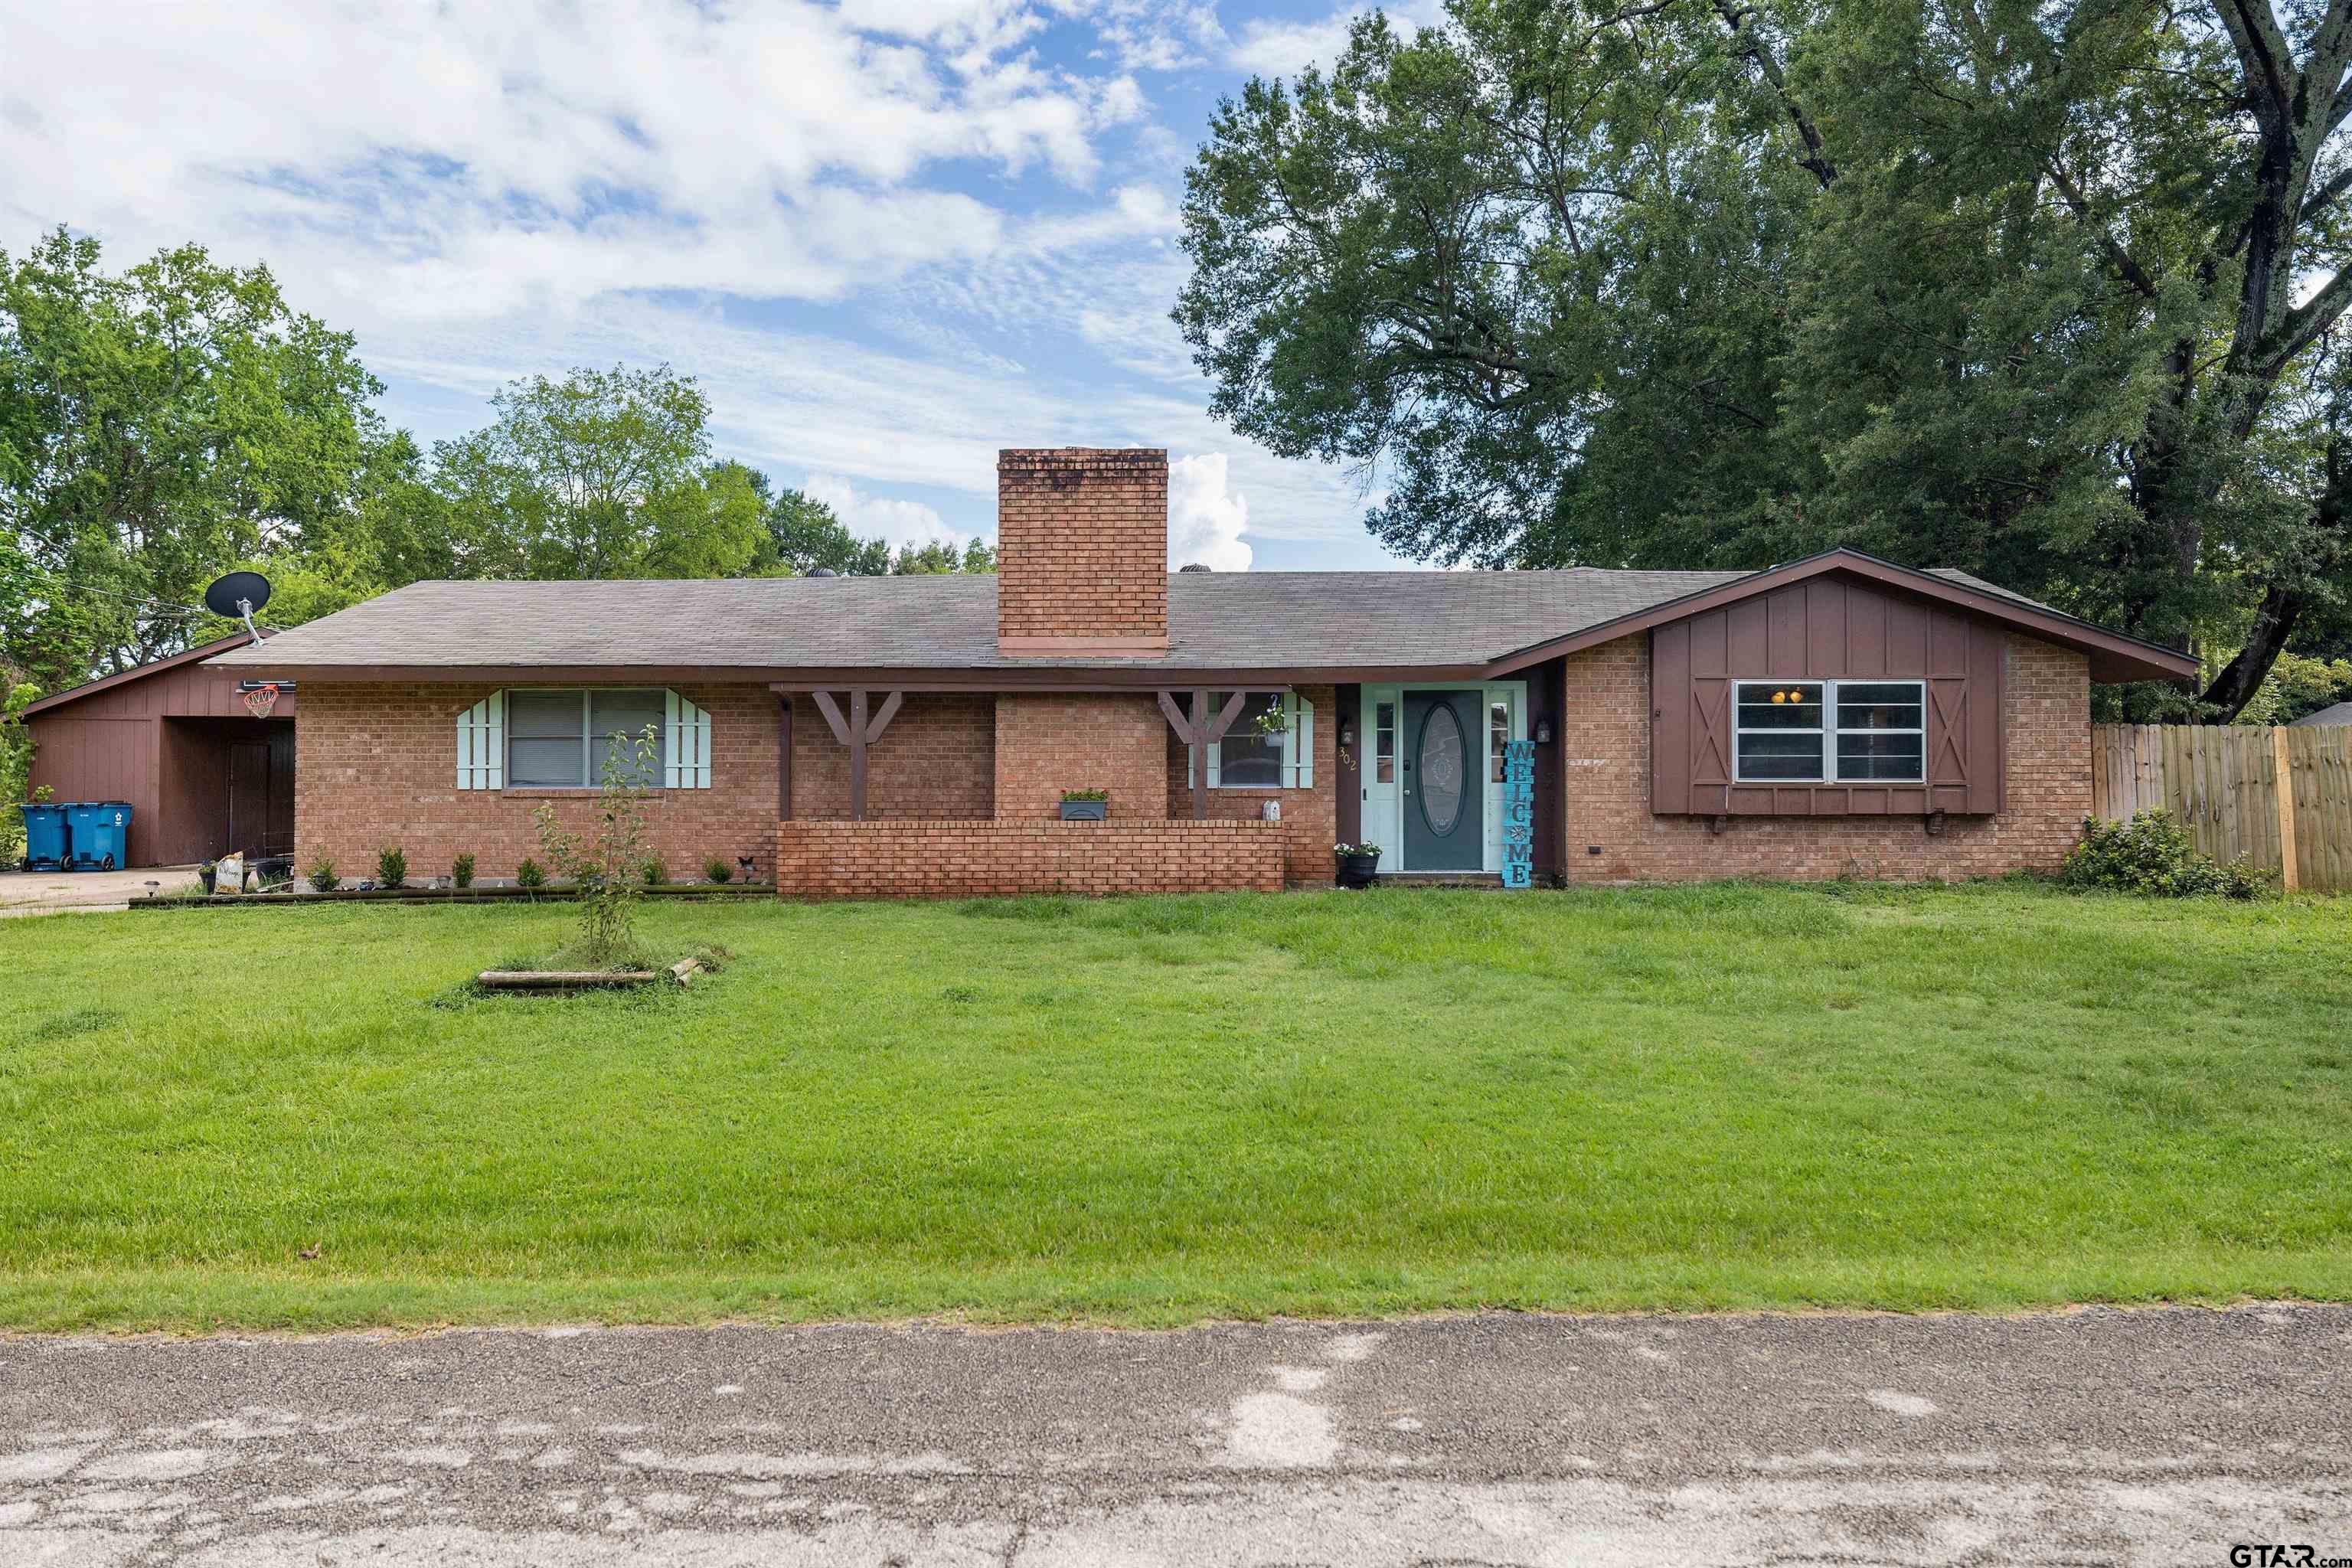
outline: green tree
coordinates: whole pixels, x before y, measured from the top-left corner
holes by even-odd
[[[22,716],[25,709],[39,696],[38,689],[28,682],[12,682],[0,678],[0,868],[11,868],[26,854],[25,822],[20,806],[27,798],[30,769],[36,747]]]
[[[2352,294],[2345,253],[2352,171],[2337,143],[2352,55],[2352,0],[2294,9],[1852,0],[1820,5],[1682,0],[1630,5],[1455,0],[1447,26],[1402,40],[1377,18],[1360,25],[1332,71],[1251,85],[1221,108],[1188,181],[1184,240],[1195,264],[1176,318],[1216,385],[1214,412],[1278,452],[1349,463],[1388,480],[1369,526],[1402,553],[1487,565],[1758,565],[1842,542],[1913,563],[1962,565],[2150,637],[2221,649],[2205,711],[2242,710],[2300,622],[2339,616],[2352,573],[2345,524],[2347,387],[2331,330]]]
[[[819,570],[860,575],[951,574],[992,574],[996,570],[994,548],[976,539],[960,550],[943,539],[901,546],[894,552],[884,538],[857,539],[828,504],[794,489],[783,489],[766,498],[765,522],[770,540],[764,558],[773,568],[803,574]]]
[[[764,516],[773,558],[784,568],[802,575],[823,569],[844,574],[881,575],[890,570],[890,554],[887,542],[879,539],[856,540],[830,506],[794,489],[782,489],[769,500]]]
[[[649,371],[575,369],[560,383],[540,375],[514,383],[493,397],[494,421],[480,432],[435,445],[432,467],[447,537],[461,574],[520,579],[735,575],[751,567],[764,540],[758,496],[739,467],[709,463],[708,401],[694,382],[663,366]]]
[[[99,243],[58,230],[19,258],[0,251],[0,658],[49,690],[185,647],[204,584],[233,562],[286,549],[340,528],[355,508],[375,453],[388,438],[367,404],[381,389],[356,359],[352,339],[288,308],[270,272],[218,266],[197,246],[166,250],[115,277],[101,269]]]

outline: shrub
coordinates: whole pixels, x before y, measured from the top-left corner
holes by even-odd
[[[305,878],[313,890],[323,893],[334,890],[339,886],[340,877],[336,867],[332,860],[322,856],[310,866]]]
[[[452,880],[455,887],[460,889],[469,889],[474,881],[476,864],[475,857],[469,852],[455,856],[452,869]]]
[[[396,846],[381,848],[378,858],[376,880],[381,888],[398,889],[404,886],[408,868],[404,850]]]
[[[538,889],[543,887],[547,879],[545,872],[535,859],[526,857],[518,867],[516,874],[517,886],[526,889]]]
[[[703,868],[707,879],[711,883],[723,885],[730,881],[734,869],[723,857],[714,855],[708,858]]]
[[[642,868],[643,882],[649,887],[657,887],[667,884],[669,879],[666,865],[659,856],[647,858]]]
[[[561,825],[551,803],[541,805],[534,814],[542,852],[580,889],[582,911],[580,950],[594,963],[604,964],[635,949],[634,919],[646,859],[645,804],[651,792],[645,780],[659,777],[659,729],[650,723],[634,736],[620,731],[611,736],[597,799],[594,829],[586,843]]]
[[[1099,788],[1064,790],[1060,797],[1064,803],[1107,802],[1109,798],[1108,791]]]
[[[2080,889],[2099,889],[2154,897],[2217,896],[2242,900],[2256,897],[2264,888],[2264,876],[2242,860],[2224,866],[2201,852],[2167,810],[2152,809],[2137,813],[2127,824],[2085,819],[2083,838],[2068,854],[2060,876],[2063,884]]]

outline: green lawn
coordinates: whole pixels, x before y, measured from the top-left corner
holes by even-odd
[[[659,947],[721,943],[738,962],[695,991],[566,999],[470,996],[473,969],[563,940],[568,909],[297,908],[0,921],[0,1325],[41,1329],[964,1315],[1161,1322],[1270,1312],[1345,1314],[1475,1307],[1927,1307],[2272,1295],[2352,1299],[2352,900],[2157,905],[2004,884],[1956,889],[1719,888],[1534,895],[1431,892],[921,906],[659,905],[643,918]]]

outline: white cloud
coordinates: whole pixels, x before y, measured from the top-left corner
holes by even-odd
[[[17,236],[63,220],[143,251],[197,234],[233,251],[267,253],[289,279],[333,279],[340,304],[408,317],[491,314],[533,300],[566,305],[610,289],[719,289],[752,298],[829,298],[923,265],[982,255],[1006,234],[1005,215],[965,193],[909,187],[929,169],[961,162],[1019,177],[1037,169],[1078,190],[1099,172],[1096,134],[1145,111],[1135,81],[1048,68],[1018,47],[1038,17],[1005,0],[873,0],[848,12],[801,0],[704,6],[679,0],[551,0],[375,9],[299,0],[257,0],[250,5],[20,6],[6,24],[7,78],[0,86],[0,215]]]
[[[877,497],[856,490],[851,481],[836,474],[814,474],[801,487],[806,495],[829,506],[855,537],[864,539],[879,536],[894,547],[945,540],[961,549],[972,536],[950,528],[938,511],[929,505],[909,500]]]
[[[1244,24],[1228,49],[1228,58],[1242,69],[1259,75],[1293,77],[1310,65],[1328,68],[1344,48],[1352,25],[1375,6],[1343,6],[1320,18],[1304,21],[1276,21],[1258,18]],[[1422,27],[1436,25],[1444,18],[1442,0],[1404,0],[1403,4],[1382,6],[1395,32],[1407,37]]]
[[[1242,537],[1250,521],[1247,499],[1230,489],[1227,458],[1223,453],[1205,453],[1171,459],[1170,474],[1170,563],[1175,567],[1202,563],[1219,572],[1247,571],[1255,553]]]
[[[1005,446],[1155,446],[1180,453],[1177,500],[1202,559],[1246,565],[1252,539],[1370,554],[1345,476],[1241,443],[1205,414],[1208,391],[1167,316],[1186,273],[1176,200],[1199,124],[1156,121],[1153,94],[1194,105],[1227,85],[1235,57],[1269,58],[1307,35],[1253,23],[1230,37],[1207,0],[442,0],[383,6],[348,0],[90,0],[7,7],[0,36],[0,246],[16,254],[59,222],[103,239],[110,268],[192,239],[237,266],[267,260],[296,306],[358,336],[362,358],[393,384],[384,412],[430,439],[481,422],[486,396],[511,378],[583,364],[670,364],[704,385],[720,448],[780,476],[814,475],[862,531],[902,542],[992,533],[995,450]]]
[[[408,334],[408,353],[368,356],[387,374],[471,400],[516,376],[580,363],[671,364],[696,376],[713,403],[715,437],[723,453],[776,473],[832,475],[869,492],[892,485],[921,486],[972,498],[960,520],[966,532],[991,532],[998,448],[1068,445],[1161,447],[1176,453],[1214,453],[1223,467],[1216,489],[1238,489],[1252,497],[1254,537],[1332,543],[1361,541],[1360,492],[1340,470],[1273,457],[1235,438],[1208,416],[1198,389],[1077,383],[1055,373],[1008,374],[1002,365],[806,332],[765,331],[732,323],[715,309],[613,297],[573,314],[521,315],[496,324],[453,323]]]

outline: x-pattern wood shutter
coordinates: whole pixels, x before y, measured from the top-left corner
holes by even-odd
[[[1965,678],[1934,678],[1927,681],[1929,710],[1927,719],[1927,765],[1923,781],[1931,785],[1967,785],[1969,780],[1969,684]]]
[[[708,713],[678,695],[675,690],[665,690],[666,738],[664,787],[675,789],[709,788],[710,784],[710,726]]]
[[[1733,777],[1731,694],[1733,684],[1726,679],[1698,678],[1691,682],[1692,751],[1689,779],[1693,790],[1688,809],[1703,812],[1720,811],[1727,796],[1727,786]]]
[[[499,790],[503,788],[504,735],[504,691],[496,691],[458,715],[457,785],[460,790]]]

